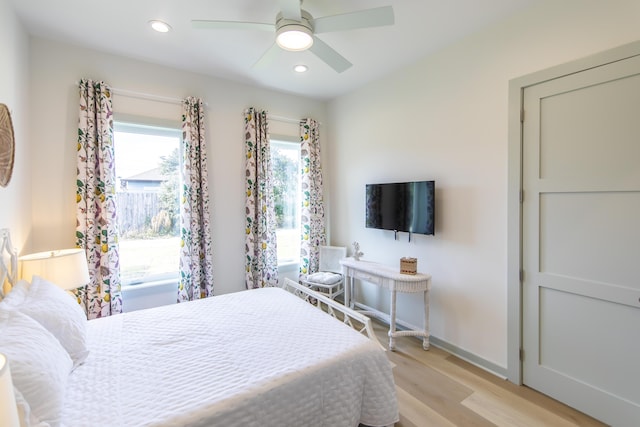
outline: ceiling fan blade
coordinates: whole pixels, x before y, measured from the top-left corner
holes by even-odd
[[[308,49],[337,72],[341,73],[351,67],[352,64],[331,47],[318,38],[314,36],[314,44]]]
[[[394,14],[392,6],[381,7],[342,14],[318,18],[314,20],[314,33],[322,33],[358,29],[363,28],[390,25],[394,25]]]
[[[235,21],[204,20],[191,20],[192,28],[197,29],[215,29],[252,30],[275,31],[275,25],[270,23],[247,22]]]
[[[274,62],[281,50],[277,44],[273,43],[271,47],[265,51],[263,55],[253,64],[252,69],[262,69],[267,67]]]
[[[278,2],[283,18],[292,20],[301,21],[301,4],[300,0],[279,0]]]

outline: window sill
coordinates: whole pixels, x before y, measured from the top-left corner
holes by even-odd
[[[179,282],[179,278],[177,277],[172,277],[158,280],[139,282],[132,284],[122,285],[122,290],[124,291],[139,290],[152,288],[159,287],[166,285],[175,285]]]
[[[123,311],[127,312],[171,304],[175,304],[177,300],[178,285],[179,279],[175,277],[165,279],[140,283],[133,285],[122,286]]]
[[[289,270],[298,269],[299,267],[299,261],[295,260],[297,261],[293,261],[281,263],[278,264],[278,269],[281,270]]]

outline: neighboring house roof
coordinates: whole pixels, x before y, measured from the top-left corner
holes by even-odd
[[[137,181],[156,181],[160,182],[168,180],[167,179],[166,175],[162,174],[161,170],[162,169],[158,167],[126,178],[120,178],[124,181],[132,182]]]

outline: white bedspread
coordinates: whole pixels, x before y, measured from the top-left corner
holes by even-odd
[[[398,410],[391,368],[383,350],[375,343],[282,289],[266,288],[229,294],[207,299],[89,321],[89,338],[90,354],[86,362],[71,374],[63,418],[65,427],[88,426],[285,426],[300,427],[325,426],[390,425],[398,420]]]

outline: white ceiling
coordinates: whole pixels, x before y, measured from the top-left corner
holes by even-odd
[[[352,63],[353,67],[342,73],[337,73],[310,52],[290,52],[279,50],[275,61],[265,67],[251,68],[273,43],[275,35],[261,31],[239,30],[196,30],[191,27],[191,19],[248,21],[274,23],[279,9],[277,0],[57,0],[11,0],[17,13],[30,34],[208,75],[322,99],[328,99],[341,95],[414,62],[480,29],[520,11],[538,0],[304,0],[303,8],[316,18],[389,5],[394,7],[395,25],[323,34],[318,36]],[[146,22],[153,19],[165,21],[172,26],[172,31],[165,34],[154,32]],[[303,74],[293,73],[293,66],[300,63],[308,65],[310,70]]]

